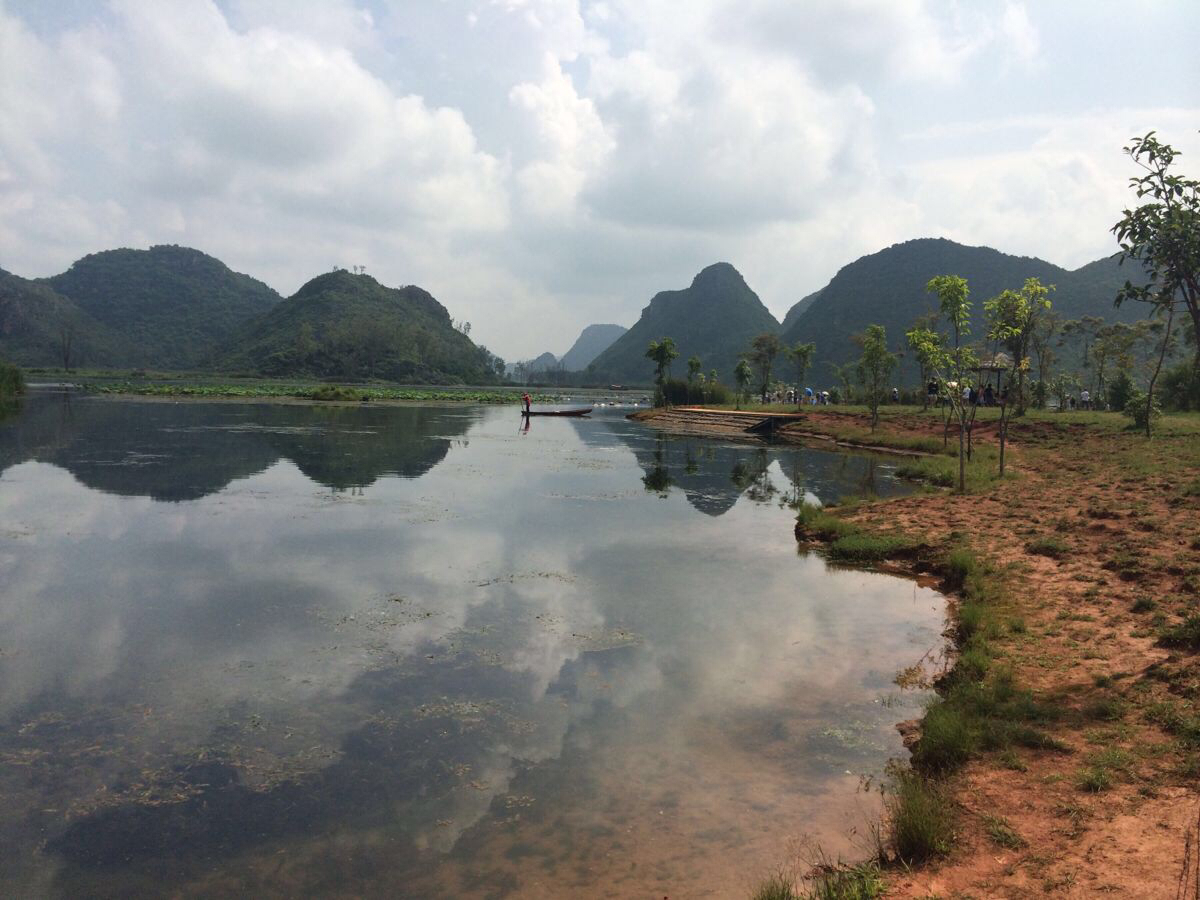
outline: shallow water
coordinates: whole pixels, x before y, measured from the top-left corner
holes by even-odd
[[[33,391],[18,418],[0,424],[0,792],[0,896],[311,895],[444,897],[743,896],[757,876],[793,859],[805,835],[819,834],[830,852],[853,852],[879,801],[859,784],[903,751],[893,724],[912,715],[923,697],[894,685],[894,674],[940,648],[944,605],[934,592],[885,575],[835,570],[796,550],[788,499],[905,490],[882,461],[821,451],[666,438],[604,409],[588,420],[539,419],[523,432],[514,408],[412,406],[364,408],[146,402]]]

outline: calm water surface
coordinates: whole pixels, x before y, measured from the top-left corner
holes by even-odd
[[[343,407],[141,402],[35,390],[19,415],[0,426],[0,896],[42,896],[724,897],[745,895],[756,877],[793,857],[805,835],[819,834],[832,852],[849,851],[879,801],[858,785],[903,751],[893,724],[913,715],[922,698],[894,686],[894,674],[940,646],[944,604],[934,592],[885,575],[833,570],[796,550],[788,499],[903,490],[882,461],[812,450],[665,438],[608,409],[587,420],[536,419],[525,433],[512,407]]]

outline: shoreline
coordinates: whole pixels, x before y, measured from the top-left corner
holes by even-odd
[[[927,579],[951,553],[968,553],[978,559],[976,599],[949,590],[949,621],[959,636],[960,659],[980,668],[977,691],[1008,677],[1045,714],[1032,725],[1004,722],[1015,733],[1042,736],[996,749],[985,736],[996,720],[968,720],[969,729],[986,726],[965,757],[929,778],[947,792],[954,814],[954,840],[939,857],[912,869],[884,867],[888,896],[1090,896],[1099,892],[1130,897],[1174,897],[1182,879],[1200,878],[1196,859],[1200,803],[1195,787],[1200,775],[1200,668],[1187,626],[1200,592],[1200,416],[1171,417],[1152,441],[1126,430],[1117,415],[1036,414],[1014,421],[1009,450],[1018,477],[991,481],[962,495],[942,490],[833,508],[814,528],[798,521],[798,537],[840,565],[841,532],[882,548],[866,562],[893,574]],[[922,431],[939,437],[940,419],[908,409],[886,410],[878,431],[884,443],[909,441]],[[837,440],[848,429],[863,428],[866,416],[854,410],[821,408],[804,418],[804,429],[854,451],[862,446]],[[940,715],[955,712],[958,667],[938,682]],[[927,765],[931,748],[913,733],[914,764]],[[631,417],[657,428],[667,423],[659,410]],[[706,415],[687,412],[691,433],[704,432]],[[781,438],[802,443],[813,438],[785,426]],[[991,439],[985,429],[975,437],[982,451]],[[710,436],[730,439],[730,429],[709,429]]]

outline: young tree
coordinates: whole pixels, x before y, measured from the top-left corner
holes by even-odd
[[[1062,319],[1058,314],[1051,311],[1039,317],[1032,326],[1030,334],[1030,347],[1037,361],[1037,374],[1038,382],[1044,385],[1048,379],[1049,367],[1053,364],[1054,358],[1053,341],[1062,326]]]
[[[908,346],[913,352],[919,369],[920,387],[921,395],[925,398],[922,409],[927,410],[929,405],[927,385],[932,378],[930,360],[909,339]],[[933,333],[939,344],[941,335],[937,333],[938,317],[937,313],[932,312],[925,315],[919,316],[914,320],[911,331]]]
[[[815,344],[811,343],[804,344],[798,343],[786,351],[796,365],[796,399],[798,411],[802,406],[802,389],[805,376],[807,371],[811,365],[812,359],[815,352]]]
[[[696,380],[697,376],[701,376],[702,364],[699,356],[692,356],[687,362],[688,372],[687,379],[689,386]]]
[[[970,307],[968,283],[961,276],[941,275],[929,280],[927,290],[938,295],[941,315],[950,325],[953,343],[944,347],[939,335],[928,329],[912,329],[907,336],[910,344],[918,354],[924,354],[929,361],[934,380],[938,383],[940,392],[945,394],[951,415],[958,422],[959,436],[959,467],[958,490],[965,493],[965,470],[967,433],[974,409],[964,397],[963,392],[976,365],[975,353],[963,344],[963,339],[969,332]]]
[[[774,360],[785,347],[777,334],[767,332],[759,335],[752,339],[749,359],[757,368],[759,376],[760,396],[765,405]]]
[[[1200,182],[1170,172],[1178,153],[1169,145],[1159,141],[1152,130],[1142,138],[1133,138],[1124,151],[1146,174],[1129,179],[1139,201],[1148,196],[1153,200],[1124,211],[1121,219],[1112,228],[1121,247],[1121,261],[1132,259],[1139,262],[1149,281],[1139,286],[1127,281],[1116,297],[1116,305],[1132,300],[1153,304],[1158,316],[1165,316],[1166,322],[1158,363],[1150,379],[1145,402],[1145,431],[1150,436],[1155,399],[1153,392],[1167,352],[1177,307],[1182,307],[1191,318],[1193,330],[1200,335]],[[1193,371],[1200,376],[1200,345],[1199,341],[1193,358]]]
[[[737,408],[740,409],[740,405],[741,399],[745,393],[747,388],[753,377],[753,373],[749,363],[745,358],[739,360],[734,373],[737,386]]]
[[[60,321],[58,330],[59,338],[59,350],[65,372],[70,373],[73,359],[73,346],[75,334],[74,323],[65,319]]]
[[[878,409],[886,388],[886,384],[898,361],[896,354],[890,352],[887,348],[886,332],[884,326],[873,324],[867,326],[866,331],[854,338],[863,351],[855,366],[857,379],[866,391],[868,405],[871,412],[871,427],[873,431],[877,425],[879,418]]]
[[[669,376],[671,362],[680,355],[673,340],[669,337],[664,337],[657,341],[650,341],[645,356],[653,361],[656,366],[656,383],[661,394],[663,405],[667,405],[667,383]]]
[[[1021,292],[1006,290],[984,303],[989,338],[992,342],[994,360],[1001,345],[1011,353],[1011,363],[1004,375],[1004,388],[1000,393],[999,452],[999,474],[1003,478],[1005,466],[1005,454],[1010,405],[1014,402],[1020,409],[1025,374],[1030,366],[1028,349],[1035,320],[1040,312],[1048,311],[1051,303],[1048,297],[1049,289],[1036,278],[1027,278]]]
[[[1141,286],[1127,281],[1116,297],[1116,305],[1132,300],[1153,304],[1169,316],[1179,306],[1191,317],[1193,331],[1200,335],[1200,181],[1171,173],[1171,167],[1179,153],[1169,145],[1159,141],[1152,130],[1142,138],[1133,138],[1124,151],[1146,174],[1129,179],[1139,201],[1150,196],[1151,201],[1123,211],[1122,218],[1112,227],[1121,247],[1121,261],[1132,259],[1139,262],[1149,281]],[[1198,342],[1193,359],[1193,367],[1200,374],[1200,346]]]

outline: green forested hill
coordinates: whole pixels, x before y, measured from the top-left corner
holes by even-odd
[[[847,265],[811,300],[809,307],[794,317],[782,336],[786,344],[814,341],[817,355],[813,371],[816,382],[832,382],[832,367],[858,357],[858,349],[850,338],[870,324],[884,324],[892,350],[904,350],[905,335],[916,317],[936,309],[936,298],[925,291],[928,280],[938,274],[957,274],[969,280],[973,312],[970,340],[982,339],[982,303],[1006,288],[1019,289],[1027,277],[1035,277],[1058,288],[1051,296],[1055,312],[1068,319],[1089,315],[1100,316],[1108,320],[1129,322],[1145,317],[1146,310],[1133,303],[1117,310],[1112,304],[1118,287],[1134,273],[1127,267],[1118,267],[1116,256],[1099,260],[1072,272],[1037,258],[1011,256],[990,248],[965,246],[945,239],[919,239],[898,244]],[[900,372],[910,378],[916,368],[906,359]]]
[[[104,367],[126,365],[133,354],[133,346],[125,338],[43,283],[24,279],[0,269],[0,356],[24,366],[62,366],[64,362],[64,346],[69,347],[67,363],[71,366]]]
[[[229,340],[238,329],[279,302],[280,296],[263,282],[230,270],[224,263],[197,250],[173,245],[158,245],[146,250],[120,249],[91,254],[75,262],[68,271],[42,281],[106,327],[126,338],[131,353],[112,364],[172,369],[189,368],[199,365],[221,344]]]
[[[648,344],[663,337],[672,337],[680,354],[673,368],[673,375],[686,371],[686,361],[693,355],[700,357],[704,373],[716,369],[721,380],[731,384],[738,358],[746,352],[753,337],[764,332],[778,332],[779,324],[733,266],[727,263],[717,263],[702,270],[687,289],[661,292],[653,297],[636,324],[592,362],[591,368],[597,377],[623,383],[650,384],[654,378],[654,364],[644,356]]]
[[[434,298],[420,287],[387,288],[368,276],[339,270],[316,277],[249,326],[215,356],[214,363],[218,369],[254,372],[265,375],[299,375],[351,379],[379,378],[411,383],[488,383],[496,380],[493,357],[453,327],[448,311]]]

